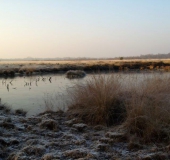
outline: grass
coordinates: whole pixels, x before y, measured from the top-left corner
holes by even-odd
[[[123,124],[127,132],[127,135],[131,135],[139,137],[142,141],[146,142],[155,141],[168,141],[169,143],[170,137],[170,77],[167,77],[159,75],[152,75],[152,77],[145,77],[141,80],[136,83],[134,78],[130,83],[124,85],[124,81],[123,77],[119,74],[113,74],[111,75],[105,75],[93,76],[87,80],[83,83],[78,83],[72,88],[68,91],[70,95],[71,99],[70,104],[68,108],[68,115],[71,117],[76,117],[81,119],[86,123],[94,125],[99,124],[107,125],[108,126],[112,125]]]
[[[132,87],[131,88],[131,93],[130,97],[126,100],[126,105],[127,117],[125,123],[129,133],[135,134],[138,136],[144,138],[142,139],[146,141],[165,140],[170,139],[170,84],[170,78],[166,77],[154,76],[155,77],[145,79],[141,82],[140,86]]]
[[[93,124],[101,124],[110,125],[114,123],[120,122],[124,118],[124,114],[125,108],[122,97],[122,88],[121,84],[119,80],[120,76],[109,75],[111,76],[98,75],[100,76],[93,76],[84,83],[79,83],[75,85],[72,89],[68,91],[70,95],[71,99],[71,104],[68,109],[69,115],[75,116],[80,118],[86,122],[86,123]]]
[[[79,78],[81,78],[85,77],[86,73],[84,71],[78,70],[70,70],[66,72],[66,77],[70,79]]]
[[[80,60],[60,61],[0,61],[0,75],[3,75],[3,71],[15,70],[15,73],[20,73],[20,70],[25,71],[29,75],[34,71],[36,72],[40,70],[44,70],[46,72],[54,72],[63,71],[65,72],[69,70],[80,70],[89,71],[89,72],[101,70],[107,71],[114,70],[112,71],[133,70],[153,70],[170,71],[170,59],[132,59],[130,60]]]

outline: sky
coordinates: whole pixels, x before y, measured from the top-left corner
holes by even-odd
[[[27,58],[25,57],[42,58],[69,57],[82,57],[105,58],[132,56],[137,56],[147,54],[170,53],[170,0],[14,0],[0,0],[0,58]]]

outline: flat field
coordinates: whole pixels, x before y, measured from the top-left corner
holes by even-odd
[[[83,60],[57,61],[0,61],[0,73],[1,75],[6,74],[8,74],[8,72],[14,73],[27,72],[54,72],[56,73],[61,71],[76,70],[83,70],[88,72],[95,71],[106,71],[113,70],[111,71],[132,70],[161,70],[170,71],[170,59],[130,59],[128,60]]]
[[[36,65],[45,64],[52,64],[50,65],[59,64],[89,64],[87,65],[94,64],[104,64],[102,63],[109,64],[115,64],[119,63],[118,64],[128,63],[132,63],[139,62],[137,63],[153,62],[157,62],[170,63],[170,59],[130,59],[126,60],[70,60],[70,61],[68,60],[64,61],[60,60],[48,61],[0,61],[0,65],[5,65],[9,64],[10,65],[16,65],[21,64],[26,65],[31,63],[32,64],[38,64]]]

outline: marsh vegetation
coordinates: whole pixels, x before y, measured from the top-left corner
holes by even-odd
[[[78,83],[69,91],[71,99],[71,103],[68,109],[68,115],[73,117],[77,117],[84,121],[85,123],[93,125],[98,125],[100,124],[110,126],[121,124],[126,128],[128,135],[132,134],[138,137],[143,141],[170,141],[170,84],[170,76],[155,75],[155,73],[149,77],[145,77],[141,80],[126,81],[128,82],[123,84],[124,80],[120,74],[112,74],[110,75],[101,75],[93,76],[84,82],[82,83]]]
[[[52,159],[56,158],[61,159],[74,159],[78,158],[93,159],[138,159],[144,160],[147,159],[169,159],[170,125],[170,74],[161,72],[157,73],[114,73],[105,74],[103,73],[93,74],[89,74],[83,79],[76,79],[70,80],[66,78],[54,75],[40,76],[21,77],[22,82],[9,79],[2,80],[4,88],[9,98],[9,93],[13,93],[20,90],[21,84],[24,91],[29,93],[37,93],[38,87],[51,90],[58,86],[62,89],[65,86],[64,92],[67,93],[67,97],[63,98],[63,94],[46,94],[46,96],[41,98],[45,108],[41,109],[43,113],[32,116],[27,116],[22,106],[13,112],[13,106],[9,107],[0,102],[0,124],[1,144],[0,156],[4,159],[12,160],[13,159]],[[64,108],[60,107],[62,104],[62,97],[68,108]],[[18,82],[17,90],[10,88],[15,87]],[[9,91],[5,88],[8,84]],[[64,83],[63,79],[70,84]],[[55,90],[59,93],[61,90]],[[8,138],[9,133],[10,137]]]
[[[131,60],[85,60],[55,61],[0,61],[0,76],[10,77],[17,76],[24,76],[22,75],[30,76],[36,74],[57,73],[64,73],[70,70],[81,70],[86,72],[90,72],[92,73],[98,71],[135,71],[133,70],[140,71],[147,71],[145,70],[154,71],[170,71],[170,60],[168,59],[161,59],[163,60],[155,59],[144,59],[146,60],[138,59],[135,59]]]

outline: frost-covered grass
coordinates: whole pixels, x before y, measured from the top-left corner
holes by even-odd
[[[114,66],[112,65],[119,67],[125,65],[125,69],[127,67],[129,68],[137,65],[141,67],[156,68],[166,65],[170,66],[170,59],[130,59],[128,60],[82,60],[58,61],[0,61],[0,71],[6,69],[22,69],[26,70],[32,68],[36,69],[34,70],[41,68],[58,67],[78,67],[77,69],[79,69],[79,67],[89,67],[98,66],[96,67],[109,66]],[[158,64],[159,66],[156,65]]]

